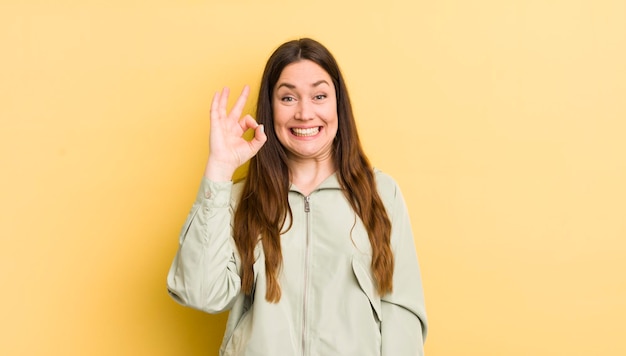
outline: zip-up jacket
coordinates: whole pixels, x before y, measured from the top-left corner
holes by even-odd
[[[400,189],[390,176],[376,170],[377,187],[392,224],[391,243],[395,261],[392,292],[381,296],[377,293],[371,269],[371,247],[366,230],[344,195],[334,173],[306,197],[293,184],[288,195],[293,221],[290,229],[281,235],[283,263],[279,276],[282,295],[279,303],[270,303],[265,299],[266,287],[265,264],[261,243],[256,244],[253,293],[247,296],[241,291],[240,267],[241,263],[232,235],[233,213],[239,200],[243,183],[213,182],[203,178],[196,200],[180,234],[178,250],[166,279],[169,293],[180,304],[211,313],[230,311],[220,352],[221,356],[406,356],[423,355],[423,344],[427,328],[421,277],[408,213]]]

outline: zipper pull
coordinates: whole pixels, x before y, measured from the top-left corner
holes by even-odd
[[[310,196],[305,196],[304,199],[304,210],[306,213],[310,212],[310,207],[309,203],[310,199]]]

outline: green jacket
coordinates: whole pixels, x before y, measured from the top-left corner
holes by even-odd
[[[392,248],[395,259],[393,292],[380,296],[376,292],[371,271],[371,249],[367,233],[342,192],[335,174],[329,177],[306,198],[293,185],[289,193],[289,202],[293,215],[293,225],[281,238],[283,262],[280,278],[282,297],[277,304],[268,303],[265,299],[266,282],[263,251],[259,243],[255,252],[257,259],[254,265],[255,281],[253,296],[246,296],[241,292],[240,261],[232,236],[232,219],[242,185],[229,182],[218,183],[203,179],[195,202],[181,232],[179,249],[169,271],[167,281],[169,294],[180,304],[211,313],[231,310],[219,355],[272,356],[369,356],[406,356],[423,355],[423,343],[426,333],[426,318],[420,273],[408,213],[399,187],[389,175],[376,171],[378,189],[392,223]]]

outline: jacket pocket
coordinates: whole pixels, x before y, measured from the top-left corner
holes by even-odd
[[[369,266],[366,268],[363,263],[357,257],[353,256],[352,259],[352,268],[359,285],[363,292],[367,296],[375,315],[379,322],[382,322],[381,300],[376,291],[375,285],[369,271]]]

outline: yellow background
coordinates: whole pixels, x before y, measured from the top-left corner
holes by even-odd
[[[426,345],[427,355],[625,355],[626,281],[626,6],[624,1],[565,0],[309,1],[154,1],[4,1],[0,4],[0,264],[2,290],[0,300],[0,355],[214,355],[221,340],[226,315],[208,315],[178,306],[166,295],[165,276],[177,246],[177,235],[194,198],[207,155],[208,117],[211,94],[227,85],[237,92],[247,82],[256,94],[262,65],[275,47],[286,40],[308,35],[326,44],[337,57],[347,79],[364,145],[373,163],[398,179],[411,212],[422,269],[431,329]]]

